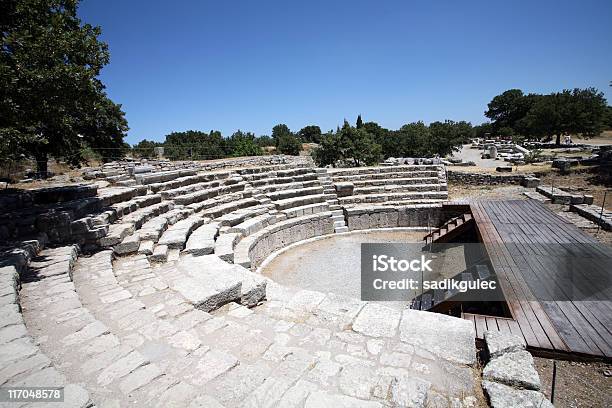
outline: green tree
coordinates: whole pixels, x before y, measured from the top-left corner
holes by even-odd
[[[309,125],[301,129],[297,134],[297,135],[303,143],[319,143],[321,139],[321,130],[319,126],[313,125]]]
[[[258,145],[259,146],[263,148],[264,147],[274,146],[274,142],[272,138],[270,136],[266,135],[263,135],[256,138],[256,142]]]
[[[228,139],[227,144],[231,156],[235,157],[250,156],[257,156],[262,154],[262,149],[257,145],[254,134],[250,132],[245,133],[240,130],[238,130]]]
[[[83,152],[88,148],[102,148],[107,158],[112,158],[125,152],[123,140],[128,128],[121,108],[107,97],[104,86],[98,77],[102,67],[109,62],[108,46],[98,39],[101,29],[81,22],[77,15],[78,0],[5,0],[0,3],[0,37],[2,44],[0,48],[0,129],[1,151],[13,157],[23,155],[32,156],[37,160],[39,173],[46,175],[49,156],[77,165],[84,160]]]
[[[385,128],[381,127],[378,123],[374,122],[367,122],[363,124],[363,128],[373,137],[374,142],[381,146],[381,152],[384,157],[390,157],[397,154],[394,151],[395,145],[395,141],[392,132]]]
[[[460,146],[464,143],[466,136],[467,129],[465,128],[465,124],[461,124],[447,119],[445,122],[432,122],[429,127],[431,138],[427,155],[437,154],[441,156],[445,156],[451,153],[455,150],[459,150]]]
[[[221,158],[231,154],[225,146],[226,142],[219,131],[211,131],[210,134],[200,131],[189,130],[182,132],[173,132],[167,135],[163,144],[165,156],[172,160],[201,160]]]
[[[363,128],[363,126],[364,124],[360,114],[359,114],[356,121],[356,128],[359,129]]]
[[[301,149],[301,144],[298,138],[291,134],[285,134],[281,135],[278,143],[277,150],[282,154],[298,156]]]
[[[586,139],[600,134],[605,127],[606,115],[608,107],[604,95],[593,88],[565,90],[564,91],[541,96],[528,112],[523,121],[527,134],[531,136],[551,138],[556,135],[556,144],[560,144],[562,136],[574,134],[579,134]]]
[[[473,131],[474,137],[481,138],[487,138],[491,136],[493,131],[493,127],[491,123],[489,122],[485,122],[481,124],[473,127]]]
[[[278,147],[281,137],[286,136],[292,135],[292,133],[286,124],[278,124],[273,127],[272,132],[272,138],[275,142],[275,146]]]
[[[335,165],[339,162],[349,163],[354,166],[371,165],[377,164],[381,157],[381,146],[375,142],[373,136],[363,128],[359,129],[350,126],[348,122],[345,120],[342,128],[337,130],[335,134],[331,134],[324,135],[319,146],[313,153],[313,158],[318,166]]]
[[[488,109],[485,113],[485,116],[492,120],[494,129],[496,131],[501,128],[506,127],[514,128],[517,121],[523,118],[529,109],[523,103],[525,95],[520,89],[510,89],[494,97],[488,105]]]
[[[337,162],[341,159],[340,153],[339,142],[337,135],[339,133],[334,133],[331,131],[322,136],[318,147],[312,151],[312,156],[316,165],[320,167],[330,166],[335,167]]]
[[[421,121],[404,125],[397,131],[393,133],[392,142],[388,148],[390,153],[387,157],[423,157],[428,155],[432,150],[430,143],[431,139],[430,128]]]
[[[606,130],[612,130],[612,106],[607,106],[605,122],[605,126]]]
[[[144,139],[132,147],[132,150],[134,157],[151,158],[155,157],[154,148],[162,144],[156,142],[147,140],[148,139]]]

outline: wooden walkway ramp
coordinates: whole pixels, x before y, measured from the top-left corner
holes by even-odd
[[[514,200],[510,201],[483,201],[470,204],[479,236],[487,251],[513,318],[502,318],[464,313],[463,318],[473,321],[479,338],[485,330],[497,330],[522,335],[530,348],[555,353],[566,353],[608,359],[612,358],[612,250],[534,200]]]

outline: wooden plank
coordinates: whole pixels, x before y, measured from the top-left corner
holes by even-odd
[[[486,319],[481,315],[475,315],[475,319],[476,327],[477,338],[483,338],[483,333],[487,330]]]
[[[497,324],[500,332],[504,333],[505,334],[512,334],[508,321],[508,319],[497,319]]]
[[[503,216],[499,206],[491,205],[487,203],[477,203],[472,212],[476,219],[479,230],[483,230],[483,242],[486,246],[497,276],[506,275],[501,277],[500,282],[509,307],[518,323],[522,333],[528,344],[535,347],[553,347],[548,335],[540,323],[540,319],[544,321],[545,326],[549,323],[541,309],[533,306],[527,302],[521,300],[533,300],[533,295],[522,279],[521,274],[508,251],[497,229],[490,224],[490,207],[496,207],[493,218],[497,217],[497,221],[509,219]],[[504,285],[504,278],[510,285]],[[548,329],[555,330],[549,325]]]
[[[466,313],[462,313],[462,317],[467,320],[473,323],[474,327],[475,334],[477,331],[475,319],[475,315],[473,314]],[[478,338],[477,334],[476,334],[476,338]]]
[[[492,331],[499,331],[499,328],[497,323],[497,319],[494,317],[486,316],[485,319],[487,327],[487,330]]]
[[[554,307],[548,307],[550,302],[542,302],[542,306],[546,309],[548,315],[555,325],[560,336],[568,347],[570,351],[586,354],[595,355],[602,355],[597,348],[587,344],[584,340],[572,325],[566,325],[567,319],[566,317],[555,304]]]

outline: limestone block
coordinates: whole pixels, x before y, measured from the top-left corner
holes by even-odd
[[[503,383],[510,386],[536,390],[540,390],[540,380],[537,372],[535,369],[533,358],[529,352],[522,350],[503,354],[490,360],[483,370],[483,379],[496,382]]]
[[[494,358],[506,353],[525,350],[526,346],[524,338],[516,335],[502,333],[498,331],[486,331],[484,334],[484,338],[486,343],[487,349],[491,358]]]
[[[492,408],[554,408],[552,403],[540,392],[531,390],[516,389],[505,385],[490,381],[485,380],[483,383],[483,387],[489,398],[490,402]]]

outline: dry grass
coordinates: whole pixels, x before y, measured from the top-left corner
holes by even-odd
[[[584,139],[578,136],[573,136],[572,139],[575,143],[582,143],[594,145],[612,145],[612,130],[603,131],[602,134],[594,138]]]

